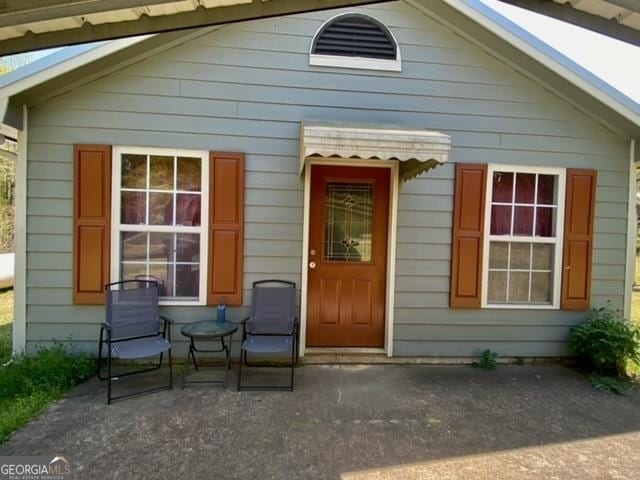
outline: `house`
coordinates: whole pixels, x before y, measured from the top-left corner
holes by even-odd
[[[212,304],[227,303],[231,317],[241,318],[249,307],[252,281],[273,277],[295,281],[300,291],[301,355],[322,347],[361,348],[395,357],[469,357],[488,347],[503,356],[538,357],[566,355],[569,329],[607,301],[629,315],[635,253],[635,163],[639,158],[640,106],[475,0],[404,0],[364,7],[273,18],[66,49],[2,80],[0,92],[5,123],[19,129],[15,348],[31,350],[36,344],[69,339],[79,348],[95,352],[99,324],[104,318],[103,285],[115,279],[153,276],[161,281],[164,313],[176,320],[177,354],[187,351],[178,331],[182,324],[213,316]]]

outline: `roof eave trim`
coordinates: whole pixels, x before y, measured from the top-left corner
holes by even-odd
[[[16,77],[11,76],[7,78],[10,82],[0,87],[0,98],[9,98],[21,93],[33,87],[41,84],[93,61],[124,49],[141,42],[154,35],[146,35],[130,38],[124,38],[90,46],[83,45],[81,49],[77,47],[67,47],[71,48],[78,48],[81,52],[57,62],[56,53],[34,62],[20,74],[20,69],[16,70]]]

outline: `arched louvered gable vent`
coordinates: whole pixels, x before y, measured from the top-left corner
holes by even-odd
[[[360,14],[345,14],[330,20],[323,25],[315,36],[311,49],[310,64],[315,65],[340,66],[346,67],[394,70],[400,70],[399,66],[400,56],[396,42],[389,30],[378,21],[368,16]]]

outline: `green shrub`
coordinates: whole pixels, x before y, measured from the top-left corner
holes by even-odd
[[[640,330],[624,319],[619,311],[612,309],[609,303],[604,307],[592,310],[589,318],[583,323],[571,329],[570,341],[569,345],[581,366],[602,375],[625,376],[626,361],[630,360],[636,363],[640,363]]]
[[[473,362],[473,366],[486,370],[492,370],[496,368],[497,364],[497,360],[498,354],[489,349],[486,349],[481,353],[479,361]]]

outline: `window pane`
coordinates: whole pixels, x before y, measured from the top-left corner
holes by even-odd
[[[152,155],[150,158],[150,189],[169,190],[174,190],[174,158],[169,156],[156,156]]]
[[[509,280],[509,296],[508,298],[510,302],[523,303],[528,302],[529,278],[529,272],[511,272]]]
[[[539,303],[551,303],[551,273],[545,273],[533,272],[531,280],[531,301]]]
[[[520,235],[531,236],[533,233],[533,227],[534,207],[528,207],[516,206],[515,209],[514,225],[513,234],[516,235]]]
[[[176,203],[176,225],[193,226],[200,226],[201,222],[201,196],[196,194],[177,194]]]
[[[149,274],[147,279],[157,281],[159,286],[159,295],[163,297],[169,297],[173,296],[173,266],[170,264],[149,264]]]
[[[515,242],[511,244],[510,267],[512,269],[529,269],[530,267],[531,243],[517,243]]]
[[[201,191],[201,158],[181,157],[177,157],[177,189],[185,191]]]
[[[147,233],[143,232],[121,232],[121,259],[125,261],[141,261],[146,262],[147,258]]]
[[[553,252],[554,246],[549,244],[533,244],[533,257],[532,268],[536,270],[552,270],[553,266]]]
[[[176,244],[176,262],[190,262],[199,263],[200,245],[200,234],[176,234],[177,239]]]
[[[161,193],[151,192],[149,195],[150,199],[149,214],[149,225],[173,225],[173,194],[169,193]]]
[[[499,206],[493,205],[491,213],[491,226],[490,231],[492,235],[509,235],[511,232],[511,218],[512,206]]]
[[[173,233],[155,233],[149,233],[149,258],[151,262],[173,262]]]
[[[556,205],[555,192],[555,175],[542,175],[542,174],[538,176],[538,191],[537,204]]]
[[[176,297],[198,297],[199,293],[199,265],[176,265]]]
[[[324,259],[330,261],[361,262],[371,262],[372,248],[371,241],[373,202],[372,198],[373,188],[372,184],[365,184],[334,182],[327,182],[325,197],[325,228]]]
[[[555,236],[554,228],[555,222],[555,218],[556,208],[550,207],[538,207],[537,210],[536,227],[536,231],[535,235],[542,237],[551,237]]]
[[[131,225],[146,224],[146,193],[140,192],[133,192],[123,191],[121,194],[121,223]]]
[[[513,199],[513,173],[507,172],[494,172],[493,177],[493,185],[492,202],[508,203],[512,203]]]
[[[518,203],[534,204],[535,198],[535,182],[536,174],[530,174],[516,173],[516,183],[515,202]]]
[[[121,263],[121,280],[132,280],[146,275],[146,265],[142,264],[133,264]]]
[[[489,269],[506,269],[508,266],[508,254],[509,244],[505,242],[490,242],[489,263]]]
[[[121,181],[122,188],[146,189],[147,173],[147,159],[146,155],[122,154]]]
[[[493,271],[489,271],[488,282],[488,303],[503,303],[506,301],[507,279],[507,272]]]

